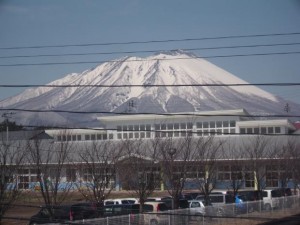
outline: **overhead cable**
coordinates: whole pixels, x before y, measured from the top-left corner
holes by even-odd
[[[300,35],[300,32],[291,32],[287,33],[281,33],[261,34],[239,35],[220,36],[216,37],[209,37],[193,38],[175,39],[157,40],[139,41],[117,42],[95,43],[72,44],[52,45],[29,46],[18,46],[4,47],[0,47],[1,50],[25,49],[32,49],[51,48],[55,48],[76,47],[98,46],[120,45],[144,44],[155,43],[179,42],[195,41],[208,40],[230,39],[233,38],[247,38],[260,37],[264,37],[285,36]]]
[[[136,59],[118,60],[98,61],[84,61],[64,62],[55,62],[35,63],[26,63],[6,64],[0,64],[0,67],[8,67],[29,66],[45,66],[60,65],[64,65],[85,64],[92,64],[113,63],[117,63],[126,61],[127,62],[134,62],[151,61],[155,61],[186,60],[197,59],[224,58],[237,57],[258,56],[281,55],[283,55],[300,54],[300,52],[299,51],[296,51],[292,52],[284,52],[264,53],[260,53],[242,54],[226,55],[206,56],[202,56],[200,57],[196,56],[188,58],[184,57],[172,58],[163,58],[159,59],[155,58],[151,59]]]

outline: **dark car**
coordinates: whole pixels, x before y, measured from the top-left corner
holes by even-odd
[[[30,220],[29,224],[31,225],[35,224],[56,223],[62,223],[68,221],[80,220],[85,219],[94,218],[98,217],[99,211],[94,203],[78,203],[76,204],[70,205],[48,206],[43,206],[38,213],[30,218]]]

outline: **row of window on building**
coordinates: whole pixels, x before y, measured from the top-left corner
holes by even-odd
[[[273,127],[272,126],[268,127],[254,127],[244,128],[240,128],[240,133],[243,134],[280,134],[281,132],[281,128],[276,126],[277,127]]]
[[[245,183],[245,187],[253,188],[255,185],[254,172],[249,170],[245,170],[244,166],[236,165],[219,165],[217,173],[217,180],[221,181],[239,180],[243,180]],[[266,165],[265,170],[265,181],[267,187],[278,187],[281,177],[292,177],[292,171],[290,171],[290,174],[286,174],[286,170],[284,165]],[[20,189],[27,189],[30,182],[37,182],[37,177],[35,169],[24,169],[18,171],[18,181]],[[84,169],[80,172],[73,168],[66,168],[66,182],[77,182],[79,175],[83,181],[92,181],[93,172],[86,169]],[[191,166],[186,176],[190,179],[200,178],[204,178],[205,175],[204,170],[196,172],[195,168]],[[114,180],[111,176],[111,171],[107,170],[104,170],[100,168],[98,173],[109,179],[111,184],[114,184]],[[54,178],[56,174],[55,168],[49,170],[49,179]],[[174,169],[174,174],[181,174],[181,172],[175,170]],[[157,174],[160,175],[159,168],[157,169]],[[181,170],[179,167],[177,169]]]

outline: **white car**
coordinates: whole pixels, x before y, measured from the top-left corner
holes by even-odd
[[[190,200],[189,203],[189,207],[190,215],[204,215],[205,213],[205,207],[202,201],[196,200]]]

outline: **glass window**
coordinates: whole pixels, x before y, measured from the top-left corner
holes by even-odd
[[[275,127],[275,133],[281,133],[281,131],[280,127]]]
[[[261,134],[266,134],[266,127],[261,127]]]
[[[167,124],[167,129],[169,130],[173,130],[173,124]]]
[[[212,121],[208,124],[210,124],[210,128],[215,128],[215,121]]]
[[[145,138],[145,132],[141,132],[140,134],[140,138]]]
[[[197,128],[202,128],[202,122],[197,122],[196,125]]]
[[[268,127],[268,132],[269,134],[273,134],[274,133],[273,128],[274,127]]]
[[[123,133],[123,139],[127,139],[128,138],[128,134],[127,133]]]
[[[120,133],[118,133],[117,136],[118,139],[122,139],[122,134]]]
[[[168,132],[168,137],[173,137],[173,132]]]
[[[166,130],[166,124],[161,124],[161,128],[162,130]]]
[[[127,131],[127,126],[125,125],[123,125],[123,131]]]
[[[151,132],[147,131],[149,132],[146,132],[146,138],[151,138]]]
[[[109,134],[109,139],[113,139],[113,134]]]
[[[223,131],[223,135],[224,133],[225,135],[229,133],[229,130],[228,129],[224,129]]]
[[[253,133],[252,128],[247,128],[247,134],[252,134]]]
[[[179,123],[175,123],[174,125],[174,129],[179,129]]]
[[[61,136],[59,134],[57,137],[57,141],[61,141]]]
[[[186,131],[181,131],[181,137],[185,137],[186,135]]]
[[[219,127],[217,128],[222,127],[222,121],[217,121],[216,123],[216,127]]]
[[[179,137],[179,132],[177,131],[174,132],[174,137]]]
[[[133,131],[133,125],[129,125],[128,128],[129,131]]]
[[[197,131],[197,136],[202,136],[202,131],[200,130],[201,131]]]
[[[227,121],[223,121],[223,127],[229,127],[229,122]]]
[[[181,129],[186,129],[186,123],[181,123],[180,126]]]
[[[81,141],[81,135],[77,135],[77,140],[80,141]]]
[[[255,128],[254,129],[254,134],[259,134],[259,128],[257,127]]]
[[[63,135],[62,138],[63,141],[66,141],[66,135]]]
[[[91,140],[96,140],[96,135],[94,134],[91,135]]]
[[[76,139],[76,135],[72,135],[72,140],[75,141]]]
[[[117,126],[117,130],[118,132],[122,131],[122,127],[121,126]]]
[[[240,128],[240,132],[241,134],[245,134],[246,132],[245,128]]]
[[[161,132],[161,137],[166,137],[166,132]]]
[[[203,122],[203,128],[208,128],[208,122]]]
[[[139,130],[139,125],[134,125],[134,130],[137,131]]]
[[[230,121],[230,127],[235,127],[236,123],[235,121]]]
[[[67,135],[67,141],[71,141],[71,135]]]
[[[135,132],[137,133],[134,133],[134,136],[137,140],[139,137],[139,133]]]
[[[102,134],[103,140],[107,140],[107,134],[103,134],[103,136]]]
[[[151,125],[149,124],[146,125],[146,130],[149,131],[151,130]]]
[[[88,134],[85,135],[85,140],[90,140],[90,135]]]
[[[160,124],[155,124],[155,130],[160,130]]]
[[[187,125],[187,129],[192,129],[193,127],[193,123],[188,123]]]
[[[230,133],[235,134],[235,129],[230,129]]]
[[[102,139],[102,135],[101,134],[97,134],[97,140],[101,140]]]
[[[129,133],[129,138],[132,139],[133,137],[133,133]]]

